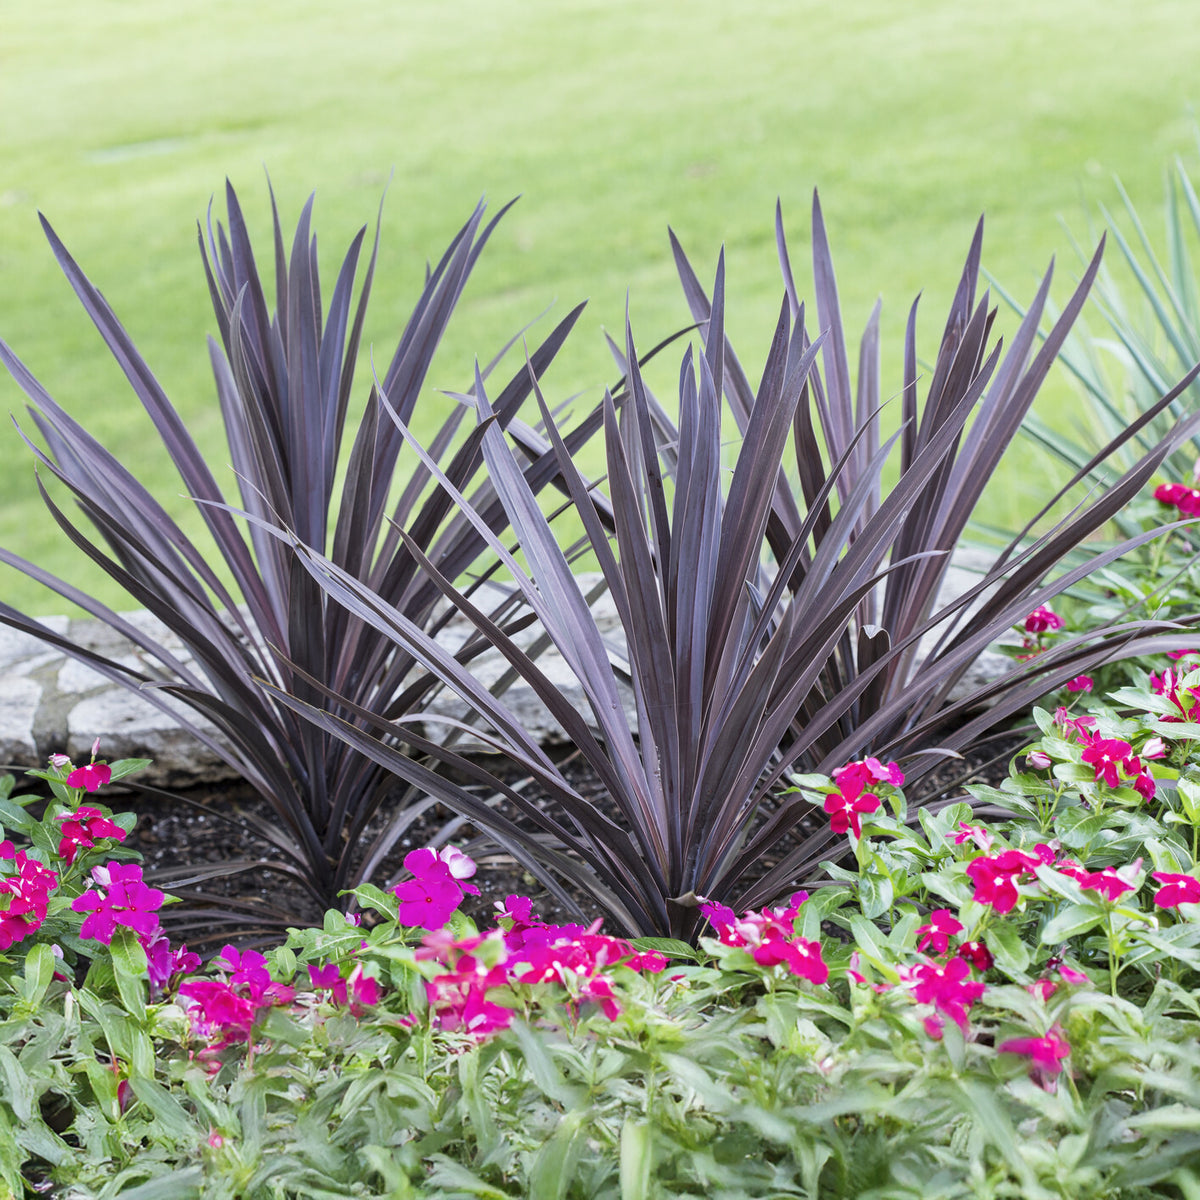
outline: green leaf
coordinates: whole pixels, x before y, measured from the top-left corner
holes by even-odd
[[[650,1200],[650,1185],[653,1163],[651,1128],[645,1120],[637,1120],[627,1117],[623,1123],[620,1135],[619,1166],[620,1200]]]
[[[1040,940],[1043,945],[1057,945],[1094,928],[1105,920],[1104,910],[1097,910],[1094,906],[1068,905],[1048,921],[1041,931]]]
[[[139,1023],[145,1021],[147,1000],[146,989],[147,963],[145,954],[133,930],[117,925],[113,935],[110,951],[118,993],[129,1016]]]
[[[587,1127],[584,1123],[585,1112],[573,1109],[562,1116],[555,1131],[539,1150],[530,1168],[528,1193],[530,1200],[562,1200],[573,1180],[576,1167],[586,1139]]]
[[[876,855],[875,863],[868,866],[865,873],[860,877],[859,893],[863,916],[874,920],[890,910],[895,897],[895,892],[892,879]]]
[[[631,939],[631,943],[637,951],[656,951],[670,958],[679,958],[691,961],[701,961],[702,957],[695,948],[680,940],[666,937],[642,937]]]
[[[189,1117],[185,1109],[171,1092],[155,1080],[135,1074],[129,1081],[135,1095],[151,1112],[157,1125],[170,1137],[181,1142],[187,1142],[197,1137],[200,1132],[199,1128]]]
[[[144,770],[150,766],[153,760],[148,758],[131,758],[118,760],[109,764],[111,772],[111,781],[114,782]]]
[[[24,968],[24,980],[22,994],[27,1003],[34,1007],[40,1003],[46,992],[52,979],[56,966],[56,959],[48,943],[37,943],[27,953]]]
[[[181,1170],[173,1169],[168,1173],[161,1175],[131,1189],[122,1188],[119,1193],[121,1200],[199,1200],[205,1172],[199,1167],[189,1167]]]
[[[987,927],[983,938],[999,966],[1009,975],[1020,975],[1024,973],[1030,961],[1030,954],[1016,926],[1008,922],[1003,922]]]
[[[4,1087],[0,1091],[0,1095],[7,1103],[18,1120],[24,1124],[33,1120],[36,1103],[36,1093],[32,1083],[19,1061],[7,1046],[0,1045],[0,1074],[4,1081]]]

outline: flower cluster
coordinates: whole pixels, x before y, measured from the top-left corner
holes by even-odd
[[[830,816],[830,829],[837,834],[852,833],[856,838],[861,837],[861,815],[879,810],[880,804],[877,785],[883,784],[890,788],[900,788],[905,778],[894,761],[885,765],[876,758],[869,758],[849,763],[834,773],[833,781],[837,788],[825,796],[824,809]]]
[[[1064,739],[1082,746],[1080,762],[1093,768],[1094,782],[1110,789],[1131,787],[1147,802],[1156,795],[1156,784],[1152,774],[1143,763],[1142,758],[1152,759],[1163,755],[1167,750],[1161,738],[1151,738],[1146,741],[1140,757],[1130,742],[1120,738],[1103,736],[1096,727],[1097,719],[1091,716],[1071,717],[1065,708],[1059,707],[1054,714],[1055,724],[1061,728]],[[1050,766],[1051,758],[1041,751],[1036,765]]]
[[[414,878],[396,885],[392,890],[399,900],[399,920],[402,924],[432,931],[443,928],[466,894],[479,895],[479,888],[465,881],[475,874],[476,864],[464,853],[455,847],[447,846],[438,851],[426,847],[412,851],[404,859],[404,868],[413,874]]]
[[[809,893],[803,891],[792,894],[786,907],[748,911],[738,918],[730,907],[722,904],[707,903],[701,906],[701,912],[709,921],[722,945],[746,949],[760,966],[769,967],[782,964],[793,974],[818,985],[826,982],[829,974],[818,942],[798,936],[795,931],[795,921]]]
[[[360,1017],[365,1010],[379,1003],[380,991],[378,980],[365,973],[361,964],[356,964],[348,977],[344,976],[338,963],[328,963],[320,967],[309,965],[308,970],[311,986],[318,996],[325,992],[334,1005],[348,1007],[353,1015]]]
[[[94,848],[99,840],[110,839],[119,843],[125,839],[126,831],[104,816],[99,809],[83,806],[72,812],[60,814],[56,819],[62,823],[62,837],[57,852],[67,865],[71,865],[80,850]]]
[[[95,886],[73,900],[70,908],[77,913],[86,913],[79,935],[85,939],[93,938],[109,945],[117,924],[132,929],[144,939],[153,937],[159,930],[156,912],[164,902],[164,893],[144,884],[141,866],[135,864],[111,862],[106,866],[95,866],[90,874]]]
[[[1039,868],[1048,867],[1077,881],[1082,889],[1097,891],[1108,903],[1113,903],[1126,893],[1136,889],[1142,868],[1141,859],[1120,868],[1108,867],[1094,871],[1086,869],[1072,859],[1058,857],[1058,844],[1037,843],[1031,852],[1018,849],[1006,849],[993,854],[984,853],[967,862],[966,873],[974,886],[973,900],[989,907],[998,915],[1007,914],[1015,908],[1019,900],[1021,887],[1031,890],[1040,885],[1035,874]]]
[[[193,1032],[209,1042],[209,1051],[216,1051],[232,1043],[249,1040],[253,1025],[263,1009],[291,1002],[295,993],[292,987],[276,983],[271,979],[264,956],[253,950],[240,951],[227,944],[213,963],[221,973],[219,978],[186,979],[179,987],[178,994],[187,1009]]]
[[[500,913],[499,928],[487,934],[457,940],[447,932],[434,932],[425,938],[417,959],[436,962],[447,969],[426,982],[426,992],[434,1025],[442,1031],[461,1032],[480,1040],[510,1025],[514,1012],[499,1001],[514,987],[551,983],[565,990],[573,1009],[587,1002],[596,1003],[611,1020],[622,1012],[613,988],[613,971],[618,968],[655,973],[665,969],[667,958],[655,952],[638,953],[628,941],[600,933],[600,921],[588,926],[546,924],[533,915],[530,899],[510,895]]]
[[[1171,483],[1156,486],[1153,497],[1161,503],[1177,509],[1183,517],[1190,517],[1200,515],[1200,488],[1192,487],[1182,483]]]
[[[0,859],[13,862],[16,872],[0,877],[0,951],[5,951],[40,928],[47,916],[50,892],[59,885],[59,877],[55,872],[23,851],[17,851],[11,841],[0,842]]]

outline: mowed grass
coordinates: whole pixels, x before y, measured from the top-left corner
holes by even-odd
[[[1089,203],[1115,200],[1110,175],[1119,174],[1146,217],[1160,206],[1163,164],[1193,144],[1190,116],[1200,33],[1188,0],[1149,0],[1132,22],[1124,6],[1074,0],[963,5],[960,0],[855,3],[514,0],[363,0],[353,5],[218,0],[55,2],[8,13],[0,76],[0,334],[74,415],[116,451],[177,514],[189,507],[143,413],[55,266],[35,216],[41,209],[116,310],[202,444],[224,463],[204,338],[215,330],[195,243],[195,222],[230,177],[267,254],[267,168],[287,225],[315,190],[317,235],[330,269],[358,226],[372,221],[386,185],[382,248],[366,336],[386,362],[431,257],[435,259],[482,194],[493,207],[521,194],[481,262],[431,375],[430,410],[439,419],[445,402],[432,388],[464,388],[475,356],[484,360],[547,307],[554,318],[585,297],[590,306],[548,384],[553,401],[581,392],[590,401],[615,374],[601,330],[620,335],[627,296],[643,348],[689,321],[667,245],[668,223],[709,278],[722,243],[728,252],[731,336],[752,372],[762,360],[781,297],[772,216],[781,197],[795,265],[806,285],[810,192],[820,187],[849,328],[860,329],[877,296],[883,299],[885,392],[899,380],[899,339],[911,299],[923,289],[921,343],[931,357],[976,219],[986,211],[985,267],[1025,300],[1053,254],[1060,254],[1059,300],[1079,267],[1058,215],[1082,233]],[[36,493],[31,456],[11,430],[0,480],[0,543],[123,607],[129,604],[55,530]],[[1023,450],[991,494],[988,515],[1014,521],[1044,490]],[[32,612],[64,611],[63,601],[5,569],[0,596]],[[1057,379],[1041,402],[1070,424],[1075,393]],[[20,414],[24,397],[5,376],[0,402]],[[655,379],[667,391],[678,360],[675,351]]]

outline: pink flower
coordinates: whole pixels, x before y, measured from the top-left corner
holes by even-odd
[[[110,838],[119,842],[125,839],[126,831],[104,817],[98,809],[82,806],[73,813],[60,814],[56,819],[63,822],[63,836],[58,848],[58,854],[69,865],[73,862],[80,848],[93,848],[99,839]]]
[[[946,834],[956,845],[960,845],[967,841],[971,841],[986,853],[992,846],[994,838],[990,831],[984,826],[972,826],[960,821],[957,831]]]
[[[1192,904],[1200,903],[1200,880],[1189,874],[1174,874],[1166,872],[1153,872],[1153,878],[1163,885],[1155,895],[1155,904],[1160,907],[1173,908],[1185,903]]]
[[[6,951],[14,944],[35,932],[46,920],[49,904],[49,893],[59,886],[59,878],[56,873],[22,851],[16,851],[12,842],[7,840],[0,844],[0,859],[14,861],[16,873],[0,878],[0,943],[0,951]]]
[[[165,894],[144,884],[141,866],[112,862],[106,867],[93,867],[92,877],[102,890],[89,890],[72,901],[72,911],[87,913],[80,930],[81,938],[94,938],[108,945],[111,941],[116,925],[125,926],[144,936],[152,936],[158,928],[156,913],[163,903]]]
[[[1059,706],[1054,713],[1054,722],[1063,729],[1063,736],[1077,742],[1088,743],[1091,739],[1090,727],[1096,724],[1096,717],[1083,715],[1072,719],[1065,707]]]
[[[883,764],[877,758],[869,757],[863,760],[849,763],[834,773],[834,781],[838,790],[828,795],[824,803],[824,811],[831,816],[831,828],[834,833],[852,832],[856,838],[861,836],[861,814],[877,811],[881,804],[876,793],[864,791],[870,785],[882,783],[890,787],[901,787],[905,778],[895,762]]]
[[[352,971],[348,981],[353,998],[350,1004],[351,1011],[356,1016],[361,1015],[361,1010],[366,1007],[373,1007],[379,1003],[381,994],[378,981],[374,977],[365,974],[360,963]]]
[[[336,1004],[344,1006],[348,1003],[347,983],[343,978],[338,965],[331,963],[319,968],[310,964],[308,970],[311,984],[316,991],[329,991],[332,1001]]]
[[[1049,754],[1040,750],[1030,751],[1027,757],[1028,764],[1036,769],[1048,769],[1052,764],[1052,760]]]
[[[257,1014],[257,1008],[251,1000],[241,995],[227,982],[210,979],[189,979],[179,986],[178,997],[187,1006],[189,1018],[194,1032],[205,1039],[216,1041],[220,1046],[248,1039]]]
[[[1042,605],[1037,608],[1026,617],[1024,627],[1027,632],[1036,634],[1055,631],[1062,628],[1064,621],[1047,605]]]
[[[1182,483],[1162,484],[1155,488],[1154,498],[1164,504],[1178,508],[1181,514],[1185,516],[1193,516],[1200,513],[1200,489],[1192,488]]]
[[[1147,740],[1141,751],[1141,757],[1147,759],[1157,759],[1163,757],[1168,753],[1168,749],[1163,739],[1157,735]]]
[[[186,945],[182,945],[176,950],[172,950],[168,937],[159,927],[153,933],[142,939],[142,945],[147,957],[151,1000],[155,999],[163,994],[172,978],[198,970],[202,965],[199,955],[188,951]]]
[[[1073,693],[1084,692],[1090,692],[1093,687],[1093,680],[1090,676],[1084,675],[1080,675],[1066,682],[1066,690]]]
[[[990,906],[1001,915],[1013,910],[1018,900],[1017,884],[1039,867],[1053,861],[1053,850],[1039,843],[1034,856],[1018,850],[1006,850],[991,856],[979,856],[966,865],[966,873],[975,885],[974,900]]]
[[[532,899],[514,894],[507,896],[503,902],[495,902],[494,907],[497,913],[496,920],[503,925],[507,922],[513,924],[528,925],[533,922],[532,905]]]
[[[967,1014],[972,1005],[985,991],[985,983],[968,980],[969,966],[963,959],[955,957],[943,966],[933,963],[919,964],[903,973],[913,996],[918,1002],[932,1005],[943,1015],[951,1018],[965,1031],[967,1024]]]
[[[984,942],[977,940],[961,943],[955,955],[966,962],[972,968],[981,974],[985,974],[994,964],[994,957]]]
[[[416,877],[396,885],[392,890],[399,900],[399,919],[402,924],[420,927],[430,931],[442,928],[457,908],[465,892],[478,895],[480,889],[463,881],[475,872],[475,863],[456,847],[445,847],[439,853],[427,847],[412,851],[404,858],[404,867]]]
[[[111,768],[107,764],[93,762],[85,766],[77,768],[68,775],[66,782],[67,786],[73,788],[81,788],[90,794],[110,782],[112,774]]]
[[[1134,884],[1122,876],[1116,868],[1104,868],[1098,871],[1089,871],[1079,867],[1072,863],[1062,863],[1056,868],[1061,872],[1077,880],[1083,890],[1096,890],[1110,903],[1117,901],[1125,892],[1133,890]],[[1136,876],[1140,870],[1141,858],[1129,868],[1121,868]]]
[[[401,924],[433,930],[443,927],[457,908],[462,898],[461,890],[448,874],[443,878],[428,876],[400,883],[392,889],[400,902],[398,916]]]
[[[941,955],[948,951],[949,937],[962,932],[964,927],[946,908],[932,911],[928,923],[920,927],[917,931],[920,936],[917,947],[919,952],[925,952],[931,945],[935,954]]]
[[[1031,1077],[1043,1087],[1046,1080],[1055,1078],[1062,1071],[1062,1061],[1070,1055],[1071,1048],[1059,1026],[1053,1026],[1044,1037],[1009,1039],[998,1046],[998,1052],[1027,1056],[1031,1061]]]
[[[1132,752],[1132,747],[1128,742],[1118,739],[1103,739],[1096,736],[1083,751],[1081,757],[1083,762],[1092,765],[1094,769],[1096,782],[1103,782],[1107,787],[1116,788],[1120,786],[1122,781],[1119,772],[1123,768],[1127,774],[1136,774],[1140,769],[1140,764]]]

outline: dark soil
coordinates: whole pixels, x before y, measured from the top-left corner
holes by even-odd
[[[253,823],[279,823],[267,802],[244,782],[234,781],[172,793],[154,790],[104,796],[114,811],[133,811],[139,820],[124,846],[142,854],[148,878],[185,902],[163,911],[167,930],[207,955],[216,952],[226,941],[277,944],[286,925],[320,925],[323,908],[299,880],[268,867],[276,852],[252,827]],[[470,825],[460,824],[448,840],[469,850],[480,866],[474,880],[482,896],[465,898],[464,910],[481,925],[491,922],[494,903],[513,893],[533,897],[536,912],[552,923],[582,919],[543,888],[515,859],[484,839]],[[1007,773],[1008,757],[1027,739],[1009,734],[981,745],[967,759],[951,761],[926,778],[919,794],[910,793],[910,802],[932,791],[946,798],[963,798],[962,786],[979,782],[998,783]],[[408,850],[434,842],[454,815],[437,805],[406,832],[373,882],[385,888],[404,876],[402,861]],[[566,758],[560,767],[578,790],[602,808],[612,808],[594,774],[579,758]],[[238,861],[253,864],[249,869],[198,880],[198,875]],[[800,838],[818,829],[821,819],[816,811],[792,835]],[[585,895],[577,898],[585,920],[603,915]],[[379,817],[367,834],[372,838],[385,819]],[[787,841],[776,848],[779,855],[789,849]]]

